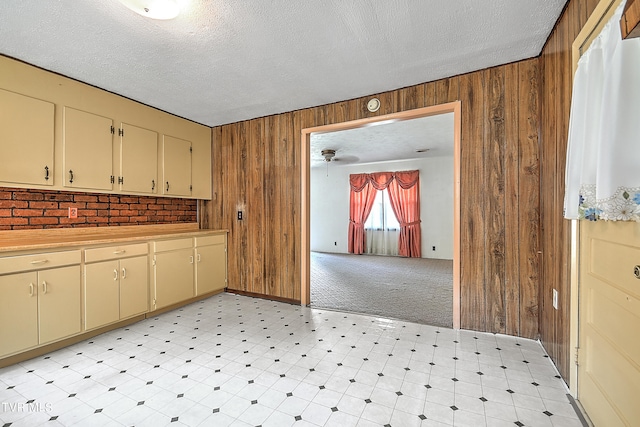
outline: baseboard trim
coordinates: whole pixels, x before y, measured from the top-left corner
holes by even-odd
[[[225,292],[239,295],[257,298],[276,301],[279,302],[287,303],[295,305],[300,305],[301,301],[299,300],[269,295],[238,290],[226,288]]]

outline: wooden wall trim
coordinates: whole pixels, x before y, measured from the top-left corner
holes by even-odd
[[[299,255],[300,263],[301,304],[306,305],[310,303],[310,183],[310,137],[312,133],[325,133],[343,130],[360,128],[375,123],[387,121],[399,121],[432,116],[449,113],[454,113],[454,151],[454,192],[453,273],[453,329],[460,329],[460,195],[460,146],[461,104],[458,100],[428,107],[417,108],[405,111],[349,121],[345,121],[326,125],[301,129],[301,153],[302,165],[300,169],[301,195],[302,206],[300,235],[302,236]],[[410,92],[411,97],[417,96],[415,92]]]

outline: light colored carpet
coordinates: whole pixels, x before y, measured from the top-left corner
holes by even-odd
[[[354,255],[311,252],[311,307],[332,309],[357,313],[361,313],[443,327],[452,327],[452,311],[453,285],[452,260],[444,260],[408,258],[366,255]]]

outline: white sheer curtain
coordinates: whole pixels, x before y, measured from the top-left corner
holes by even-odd
[[[381,255],[395,256],[399,256],[399,239],[400,227],[389,201],[387,190],[377,190],[376,197],[369,216],[365,224],[366,245],[365,249],[365,253]]]
[[[399,235],[399,229],[393,230],[381,230],[365,229],[366,239],[366,244],[365,253],[381,255],[397,256],[399,253],[398,247]]]
[[[640,221],[640,38],[621,40],[619,23],[624,5],[624,1],[579,61],[574,81],[570,118],[565,183],[564,217],[569,219],[606,220],[631,220]]]

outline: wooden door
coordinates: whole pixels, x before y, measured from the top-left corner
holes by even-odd
[[[186,140],[164,135],[163,138],[163,194],[169,195],[186,196],[191,196],[191,142]]]
[[[158,253],[154,255],[155,262],[154,271],[154,275],[155,305],[153,309],[161,308],[185,300],[194,296],[194,269],[193,265],[194,259],[192,247],[169,252]]]
[[[113,121],[108,118],[64,106],[63,143],[63,185],[67,187],[104,190],[112,190],[113,163],[113,137],[112,133]]]
[[[120,174],[118,178],[121,190],[126,192],[141,193],[156,193],[159,186],[157,168],[158,170],[158,134],[156,132],[125,123],[121,123],[120,148]]]
[[[48,102],[0,89],[0,181],[10,183],[46,185],[53,185],[54,149],[54,104]]]
[[[37,281],[37,274],[34,272],[0,276],[0,357],[21,351],[38,345]]]
[[[38,271],[38,287],[39,343],[42,344],[57,340],[81,332],[81,274],[80,265]]]
[[[148,311],[148,258],[146,255],[138,257],[125,259],[120,260],[120,293],[119,297],[120,305],[120,318],[123,319]]]
[[[595,222],[581,221],[580,279],[580,323],[578,381],[578,398],[595,425],[608,427],[637,425],[640,421],[640,406],[637,399],[640,394],[640,302],[640,224],[624,222]]]
[[[116,321],[120,319],[119,302],[119,291],[120,275],[119,264],[117,260],[99,262],[85,265],[84,300],[85,318],[85,329],[88,330],[103,326]]]

